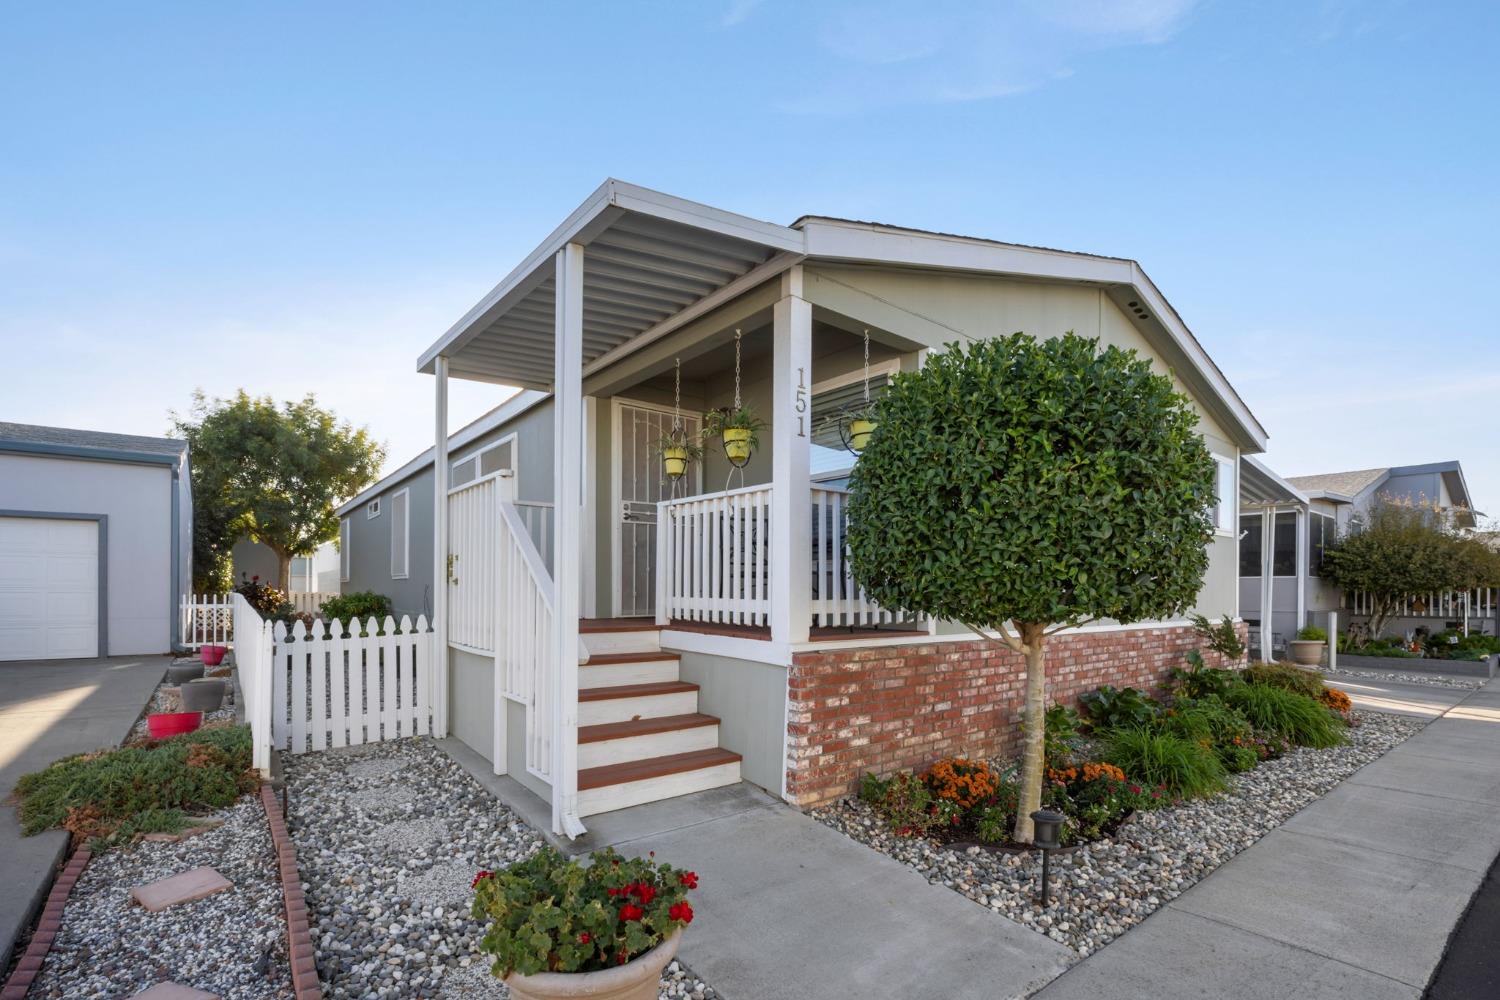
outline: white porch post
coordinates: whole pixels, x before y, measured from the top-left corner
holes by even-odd
[[[811,537],[810,449],[812,305],[802,297],[803,268],[798,264],[781,276],[781,296],[773,309],[773,418],[770,591],[770,622],[773,643],[780,645],[807,641],[810,633]]]
[[[1307,511],[1300,507],[1295,510],[1296,546],[1295,550],[1297,563],[1295,572],[1296,586],[1296,627],[1298,631],[1307,625],[1306,618],[1306,586],[1309,556]],[[1297,638],[1295,634],[1289,638]]]
[[[448,616],[447,612],[448,580],[447,556],[449,551],[448,495],[449,483],[448,433],[448,358],[440,355],[434,359],[435,391],[434,500],[434,565],[432,602],[433,612],[433,674],[431,690],[434,701],[433,712],[434,735],[445,738],[448,734]]]
[[[1272,613],[1274,590],[1273,568],[1275,509],[1272,505],[1262,509],[1261,598],[1260,648],[1263,662],[1271,662],[1275,659],[1272,647]]]
[[[556,655],[552,784],[552,832],[575,837],[585,831],[577,817],[577,760],[580,556],[583,409],[582,396],[583,279],[583,246],[570,242],[556,256],[554,409],[554,571],[553,646]]]

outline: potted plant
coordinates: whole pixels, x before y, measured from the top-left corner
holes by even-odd
[[[200,657],[204,666],[219,666],[228,651],[228,647],[220,645],[205,645],[200,648]]]
[[[873,410],[868,408],[852,415],[848,422],[848,443],[850,450],[857,454],[863,452],[875,430],[877,426]]]
[[[716,435],[720,437],[726,457],[736,466],[743,466],[759,443],[757,434],[765,428],[765,424],[750,407],[742,405],[734,408],[717,408],[704,416],[703,435],[707,437]]]
[[[694,915],[686,894],[697,887],[697,874],[655,862],[654,857],[625,859],[611,848],[591,854],[587,866],[565,857],[548,846],[529,859],[500,872],[479,871],[474,880],[473,917],[489,924],[479,948],[494,959],[490,971],[506,983],[514,1000],[554,1000],[577,997],[616,1000],[656,1000],[661,972],[675,955],[683,930]]]
[[[1290,642],[1290,652],[1295,663],[1306,666],[1316,666],[1321,664],[1327,641],[1327,634],[1324,629],[1314,626],[1307,626],[1298,631],[1297,638]]]
[[[654,442],[652,446],[661,456],[664,473],[672,480],[680,479],[685,473],[690,462],[701,461],[703,452],[702,447],[690,439],[684,431],[674,430],[663,435]]]

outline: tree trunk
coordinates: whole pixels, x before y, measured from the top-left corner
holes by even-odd
[[[1027,669],[1026,695],[1023,721],[1024,745],[1020,777],[1021,783],[1014,833],[1017,843],[1031,843],[1034,835],[1031,813],[1041,808],[1041,795],[1044,765],[1044,734],[1046,702],[1044,643],[1044,628],[1043,624],[1023,623],[1019,626]]]
[[[290,574],[291,556],[283,550],[274,550],[278,560],[277,581],[277,588],[285,597],[290,595]]]
[[[1369,625],[1370,634],[1369,639],[1373,640],[1379,637],[1392,616],[1397,601],[1393,598],[1380,597],[1373,600]]]

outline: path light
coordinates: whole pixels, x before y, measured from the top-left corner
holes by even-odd
[[[1060,847],[1061,827],[1066,818],[1060,813],[1047,809],[1041,809],[1029,814],[1034,826],[1033,845],[1042,850],[1043,858],[1041,889],[1039,902],[1042,907],[1048,906],[1048,897],[1051,851]]]

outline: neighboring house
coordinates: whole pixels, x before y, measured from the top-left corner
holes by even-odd
[[[1265,431],[1137,262],[810,215],[783,227],[610,180],[418,360],[419,370],[436,374],[438,426],[445,426],[447,379],[457,377],[532,389],[458,435],[439,434],[435,448],[344,508],[347,587],[405,586],[404,609],[418,611],[429,563],[445,582],[430,598],[438,635],[437,732],[455,735],[552,805],[554,830],[579,835],[583,816],[745,779],[803,807],[844,794],[864,771],[920,766],[945,753],[1014,753],[1023,663],[954,623],[923,620],[873,604],[846,572],[842,480],[854,460],[832,449],[821,418],[864,381],[866,349],[873,387],[950,343],[1023,330],[1044,337],[1071,331],[1141,352],[1192,401],[1219,474],[1209,566],[1194,610],[1213,617],[1238,615],[1238,472],[1241,455],[1265,450]],[[1185,619],[1128,626],[1104,623],[1062,632],[1049,642],[1050,697],[1067,701],[1102,683],[1152,685],[1200,643]],[[690,432],[705,409],[733,404],[738,393],[768,424],[747,467],[735,475],[716,441],[682,483],[665,484],[652,441],[672,425],[675,395]],[[517,498],[537,504],[571,497],[535,528]],[[508,440],[512,450],[486,462],[479,447]],[[387,523],[405,490],[400,526]],[[400,553],[405,574],[384,569]]]
[[[1426,503],[1451,516],[1455,525],[1462,528],[1475,528],[1476,512],[1459,462],[1454,460],[1425,464],[1289,477],[1288,482],[1313,500],[1326,500],[1335,507],[1339,531],[1346,530],[1353,519],[1367,514],[1378,498],[1389,497],[1405,501]]]
[[[0,661],[169,653],[178,644],[178,597],[191,590],[192,508],[186,441],[0,422]]]
[[[311,557],[299,556],[291,559],[289,588],[292,593],[309,593],[336,594],[340,592],[339,572],[340,560],[337,542],[328,542],[318,547]],[[238,587],[245,579],[257,577],[263,582],[274,585],[278,579],[279,563],[275,553],[262,543],[243,538],[234,544],[231,554],[233,584]]]

